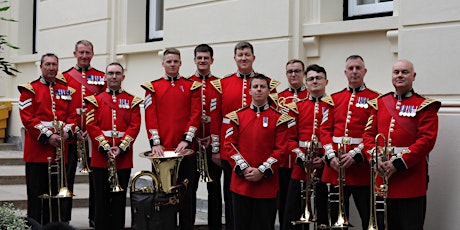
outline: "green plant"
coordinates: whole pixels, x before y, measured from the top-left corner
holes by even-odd
[[[14,205],[11,203],[3,203],[3,204],[0,208],[0,230],[20,230],[31,229],[26,223],[25,219],[21,214],[19,210],[14,208]]]
[[[12,67],[11,63],[10,63],[2,57],[0,57],[0,70],[7,74],[11,76],[15,76],[16,73],[20,73],[21,72]],[[13,49],[19,49],[19,47],[13,45],[6,40],[6,35],[1,35],[0,33],[0,53],[2,52],[3,48],[4,45]],[[10,18],[6,18],[2,16],[0,16],[0,20],[2,21],[13,22],[18,22],[15,20]],[[0,7],[0,13],[6,12],[10,7],[11,6],[6,6],[4,7]],[[5,0],[0,2],[0,4],[4,4],[8,2],[8,0]]]

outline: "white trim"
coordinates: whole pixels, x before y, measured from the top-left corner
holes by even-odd
[[[391,12],[393,11],[393,1],[384,2],[380,2],[380,0],[375,0],[375,3],[362,4],[358,4],[358,0],[349,0],[348,3],[348,17],[358,16],[372,14]]]

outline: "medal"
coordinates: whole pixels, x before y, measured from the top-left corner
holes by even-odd
[[[263,117],[263,127],[266,128],[268,127],[268,117]]]

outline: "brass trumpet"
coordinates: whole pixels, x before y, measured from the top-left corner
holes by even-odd
[[[108,164],[108,174],[109,172],[108,180],[110,185],[111,191],[112,192],[122,192],[124,191],[122,187],[120,185],[118,178],[116,163],[116,159],[114,157],[110,156],[109,155]]]
[[[318,139],[316,135],[312,133],[311,141],[306,142],[306,147],[305,145],[306,153],[306,159],[304,163],[304,169],[306,173],[306,183],[305,188],[302,180],[301,183],[301,191],[305,191],[303,199],[305,204],[304,211],[298,221],[292,221],[293,225],[310,223],[317,221],[315,202],[311,203],[311,199],[315,200],[315,191],[316,183],[318,182],[318,178],[316,176],[316,169],[313,169],[313,160],[318,154]]]
[[[78,163],[78,168],[80,169],[80,173],[87,174],[93,171],[89,168],[89,166],[86,153],[86,143],[85,139],[78,139],[77,141],[77,145]]]
[[[370,165],[371,163],[370,178],[370,217],[369,221],[368,230],[378,230],[377,212],[383,212],[383,228],[386,230],[388,229],[387,218],[387,201],[386,203],[388,188],[388,178],[386,177],[383,178],[383,184],[378,187],[376,185],[376,180],[377,176],[376,172],[378,168],[379,157],[380,157],[383,162],[388,160],[388,155],[393,153],[391,146],[390,148],[384,135],[385,134],[380,133],[375,136],[375,147],[370,151],[371,157]],[[378,145],[378,140],[380,136],[383,139],[384,145],[382,150]],[[377,208],[378,204],[383,205],[383,208]],[[382,200],[377,200],[378,197],[382,197]],[[381,150],[381,154],[379,155],[379,149]]]
[[[199,173],[201,178],[201,182],[213,182],[212,178],[210,177],[206,152],[206,145],[201,142],[203,141],[207,141],[202,139],[197,138],[199,149],[196,153],[197,166],[197,170]]]

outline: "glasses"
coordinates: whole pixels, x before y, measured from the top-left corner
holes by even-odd
[[[293,73],[298,74],[302,72],[302,70],[298,69],[294,70],[290,70],[286,71],[286,74],[289,75]]]
[[[106,75],[109,76],[114,76],[114,75],[118,76],[122,76],[122,72],[107,72]]]
[[[315,78],[318,82],[319,81],[323,79],[325,78],[321,76],[314,76],[310,77],[306,78],[307,79],[305,80],[310,82],[315,80]]]

